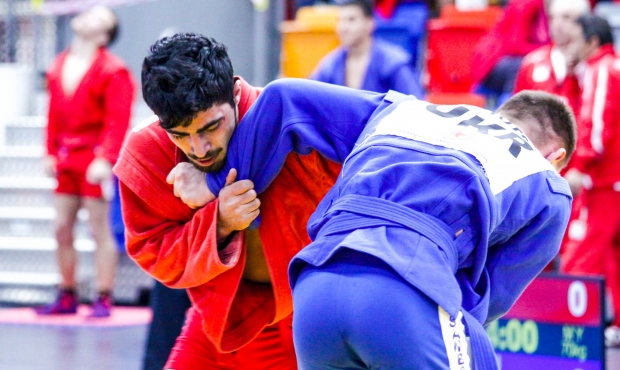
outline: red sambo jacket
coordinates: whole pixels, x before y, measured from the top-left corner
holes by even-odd
[[[260,290],[248,289],[241,278],[245,262],[245,250],[242,233],[237,234],[223,251],[217,252],[216,233],[218,203],[217,199],[198,210],[192,210],[173,195],[172,186],[166,183],[166,177],[176,164],[187,160],[182,152],[171,142],[166,133],[155,120],[147,126],[136,128],[129,136],[114,171],[121,182],[121,195],[124,219],[126,224],[127,252],[148,273],[169,287],[187,289],[194,306],[203,317],[203,330],[221,352],[229,352],[240,348],[257,336],[265,327],[292,314],[292,298],[287,275],[288,263],[296,253],[310,242],[306,232],[306,223],[320,201],[335,182],[340,167],[314,153],[308,156],[290,154],[281,172],[266,192],[260,195],[262,220],[259,232],[272,282],[271,289]],[[259,95],[259,90],[242,81],[241,100],[239,104],[240,120]]]
[[[135,92],[135,83],[125,63],[104,48],[99,48],[92,64],[83,77],[72,96],[65,95],[62,85],[62,70],[68,51],[61,53],[52,64],[47,73],[48,87],[50,94],[47,134],[47,154],[57,157],[57,168],[83,172],[97,155],[115,164],[129,124],[133,99]]]

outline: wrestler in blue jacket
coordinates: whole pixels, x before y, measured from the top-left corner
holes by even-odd
[[[571,195],[568,185],[557,173],[574,151],[574,117],[559,100],[543,93],[526,92],[512,98],[497,114],[472,106],[436,106],[399,93],[378,94],[304,80],[281,80],[268,85],[235,132],[229,146],[227,164],[220,172],[206,175],[209,187],[215,195],[224,185],[229,168],[237,168],[240,179],[251,178],[258,193],[263,192],[277,174],[290,150],[305,154],[315,149],[330,159],[344,164],[340,177],[309,220],[308,230],[313,242],[292,259],[289,271],[295,306],[295,341],[301,369],[338,368],[467,368],[464,360],[472,354],[477,369],[497,369],[493,350],[482,326],[506,313],[533,278],[551,261],[558,251],[571,209]],[[363,294],[342,299],[356,285],[350,281],[342,286],[331,282],[322,290],[319,280],[300,293],[301,276],[336,276],[337,272],[349,276],[365,266],[374,271],[387,271],[368,276],[390,275],[391,282],[400,279],[419,294],[422,304],[410,303],[394,322],[380,312],[356,315],[358,307],[370,307]],[[370,297],[388,312],[390,303],[408,295],[385,282],[385,298]],[[467,344],[461,336],[471,339],[470,354],[462,353]],[[349,310],[337,313],[347,301],[356,303]],[[354,341],[355,331],[374,328]],[[336,309],[315,306],[339,301]],[[328,267],[333,259],[350,267]],[[371,350],[392,341],[390,349]],[[366,295],[383,293],[368,286]],[[433,302],[435,311],[420,307]],[[444,350],[434,351],[436,345],[443,345]],[[340,333],[331,338],[329,330]]]
[[[411,57],[403,50],[397,46],[374,37],[372,42],[368,66],[360,89],[383,93],[392,90],[422,98],[424,94],[423,89],[420,84],[420,77],[414,67],[415,61],[411,61]],[[323,58],[310,78],[314,80],[342,86],[346,86],[346,70],[347,50],[343,48],[338,48]]]

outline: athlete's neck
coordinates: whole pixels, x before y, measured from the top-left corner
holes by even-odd
[[[70,55],[73,57],[85,60],[89,60],[93,58],[101,46],[97,43],[90,40],[82,37],[78,35],[75,35],[71,43],[69,50]]]
[[[348,51],[348,57],[353,59],[362,58],[366,57],[370,52],[371,47],[372,43],[372,37],[367,37],[362,39],[359,43],[350,47]]]

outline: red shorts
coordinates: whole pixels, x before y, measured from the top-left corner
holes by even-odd
[[[202,318],[192,306],[187,312],[185,325],[174,346],[164,369],[185,370],[219,369],[234,370],[296,370],[297,366],[292,337],[292,315],[276,324],[269,326],[254,340],[242,348],[231,353],[219,353],[213,343],[207,338],[202,329]]]
[[[66,170],[60,170],[57,175],[57,180],[58,184],[56,190],[56,194],[63,194],[76,195],[84,197],[102,198],[102,191],[100,185],[96,184],[92,184],[86,181],[85,172],[81,172]]]

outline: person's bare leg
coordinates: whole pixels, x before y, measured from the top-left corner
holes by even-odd
[[[78,256],[74,246],[74,238],[73,231],[81,201],[80,197],[75,195],[55,194],[54,199],[56,214],[54,225],[55,237],[58,245],[56,254],[61,277],[61,281],[60,285],[61,289],[76,289],[75,273]]]
[[[89,220],[93,233],[93,237],[96,243],[95,256],[96,279],[99,292],[105,292],[112,293],[118,260],[118,252],[110,229],[109,218],[109,203],[102,199],[83,197],[84,207],[89,211]]]

